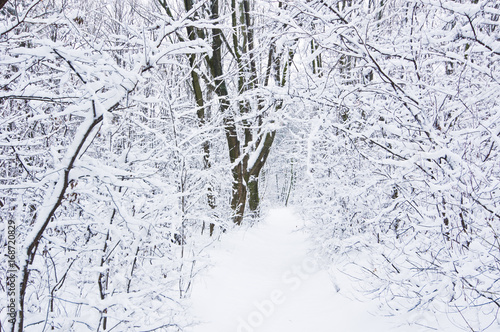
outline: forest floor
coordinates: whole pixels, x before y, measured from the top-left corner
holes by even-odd
[[[289,209],[271,210],[265,220],[249,228],[236,229],[230,234],[226,234],[208,250],[211,266],[196,277],[192,292],[193,310],[200,324],[193,327],[192,332],[303,332],[307,331],[320,332],[376,332],[401,331],[405,332],[430,331],[458,331],[444,326],[438,326],[436,322],[419,321],[418,324],[408,325],[408,316],[378,316],[376,302],[354,300],[352,286],[346,277],[342,278],[342,273],[334,275],[331,268],[327,270],[310,257],[308,237],[303,229],[304,223]]]

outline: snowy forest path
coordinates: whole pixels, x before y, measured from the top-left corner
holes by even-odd
[[[367,304],[351,300],[340,294],[326,271],[320,269],[316,261],[309,256],[309,245],[307,236],[302,229],[304,223],[289,209],[279,209],[271,211],[266,220],[251,228],[226,235],[210,250],[210,262],[214,265],[195,279],[192,297],[194,313],[201,323],[193,328],[192,332],[302,332],[306,331],[325,332],[390,331],[423,331],[415,326],[396,326],[390,318],[376,317],[369,313],[375,308]]]

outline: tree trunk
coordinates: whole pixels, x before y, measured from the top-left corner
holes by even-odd
[[[206,122],[205,101],[204,103],[203,91],[200,78],[196,70],[198,66],[196,63],[197,55],[192,53],[189,57],[189,61],[191,69],[191,80],[197,107],[197,115],[200,127],[204,126]],[[208,140],[203,143],[203,161],[205,170],[211,168],[210,159],[210,144]],[[193,41],[199,38],[204,38],[205,34],[200,30],[191,26],[187,27],[188,38]],[[208,188],[207,198],[208,204],[213,211],[216,207],[216,201],[213,192],[211,183]],[[192,11],[193,6],[192,0],[184,0],[184,4],[186,12]],[[214,224],[210,222],[209,229],[210,236],[212,236],[215,228]],[[205,223],[203,223],[203,230],[205,227]]]
[[[233,222],[240,226],[243,219],[245,209],[247,193],[247,188],[245,185],[243,177],[242,165],[240,164],[233,169],[233,179],[232,192],[231,207],[234,212]]]
[[[250,211],[253,213],[257,212],[259,205],[260,201],[259,196],[258,181],[258,177],[251,177],[248,182],[248,186],[249,202],[248,201]]]
[[[230,105],[228,98],[228,92],[225,80],[223,78],[223,69],[221,52],[223,36],[220,28],[213,28],[212,32],[213,34],[212,43],[213,55],[209,63],[215,83],[215,92],[220,99],[220,110],[224,117],[223,121],[224,125],[229,152],[230,161],[233,165],[232,172],[233,179],[232,190],[231,207],[234,212],[233,222],[240,226],[243,218],[245,207],[247,190],[244,181],[244,168],[241,161],[239,161],[241,152],[241,145],[237,135],[237,128],[233,116],[228,113]],[[219,4],[218,0],[212,0],[211,5],[211,19],[215,21],[219,20]]]

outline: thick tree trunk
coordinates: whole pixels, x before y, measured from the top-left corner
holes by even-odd
[[[191,69],[191,81],[197,107],[197,115],[199,122],[199,126],[202,127],[205,125],[206,121],[205,103],[203,95],[203,91],[200,78],[196,70],[198,66],[196,62],[197,55],[192,53],[189,57],[189,61]],[[203,143],[203,157],[204,169],[211,169],[210,158],[210,144],[208,140]],[[205,34],[199,29],[189,26],[187,28],[188,38],[193,41],[199,38],[205,38]],[[208,204],[213,211],[216,207],[216,202],[211,185],[209,185],[207,196]],[[185,9],[187,13],[192,10],[193,6],[192,0],[184,0]],[[214,224],[210,222],[209,229],[210,236],[212,236],[215,228]],[[205,223],[203,223],[203,230],[205,227]]]
[[[225,80],[223,78],[223,69],[221,52],[223,39],[222,32],[218,27],[212,30],[213,35],[212,42],[213,55],[209,62],[212,73],[215,83],[215,92],[220,99],[220,110],[224,117],[224,125],[229,153],[230,161],[233,165],[232,174],[233,178],[231,206],[234,212],[233,222],[240,225],[243,218],[245,208],[247,191],[244,180],[244,168],[242,162],[239,161],[241,153],[241,145],[237,135],[237,128],[233,116],[228,113],[230,105],[228,98],[228,92]],[[218,0],[212,0],[211,5],[211,19],[215,21],[219,19],[219,4]]]
[[[245,209],[247,193],[247,188],[245,185],[243,177],[242,165],[240,164],[233,169],[233,179],[232,192],[231,207],[234,212],[233,222],[238,225],[241,225],[243,218]]]
[[[248,203],[250,211],[254,213],[258,210],[260,201],[259,196],[258,181],[258,177],[251,177],[248,182],[248,187],[249,201]]]

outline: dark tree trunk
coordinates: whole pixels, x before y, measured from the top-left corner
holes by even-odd
[[[248,185],[249,203],[248,201],[250,211],[252,212],[256,212],[258,210],[260,201],[259,197],[258,182],[258,177],[251,177],[248,183]]]
[[[196,70],[198,66],[196,62],[197,58],[197,54],[191,54],[189,57],[189,61],[191,69],[191,81],[196,102],[197,108],[197,115],[199,122],[199,126],[202,127],[205,125],[206,121],[205,103],[203,93],[200,77]],[[204,169],[211,169],[210,158],[210,144],[208,140],[203,143],[203,157]],[[187,27],[188,38],[193,41],[199,38],[205,39],[205,34],[203,31],[192,26]],[[216,203],[211,184],[208,188],[207,198],[208,204],[212,210],[216,209]],[[193,0],[184,0],[184,4],[186,12],[193,10]],[[214,224],[210,222],[209,229],[210,236],[212,236],[215,228]],[[203,230],[205,227],[205,223],[203,223]]]
[[[247,191],[244,180],[244,168],[242,162],[238,162],[241,152],[241,145],[237,135],[237,128],[233,116],[228,113],[230,105],[228,98],[228,92],[225,80],[223,79],[222,50],[223,38],[221,29],[214,27],[212,31],[213,35],[212,42],[213,55],[209,62],[212,73],[215,83],[215,92],[220,99],[220,110],[224,117],[224,126],[229,152],[230,161],[233,165],[232,174],[233,179],[231,205],[234,212],[233,222],[240,225],[243,218],[245,208]],[[211,5],[211,19],[215,21],[219,18],[219,0],[212,0]]]

